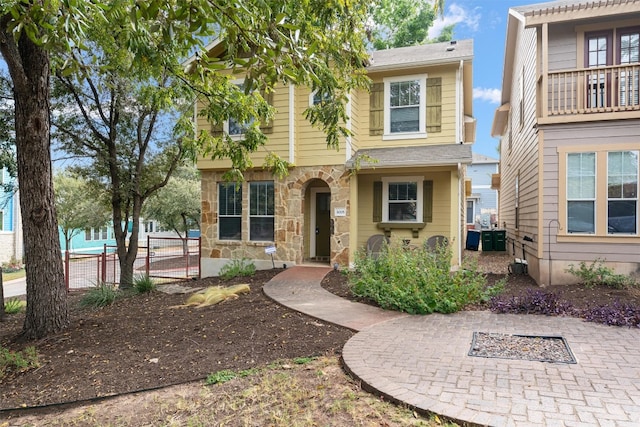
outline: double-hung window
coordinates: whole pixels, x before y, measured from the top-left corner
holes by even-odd
[[[620,151],[618,152],[609,152],[607,156],[607,216],[608,234],[636,234],[637,230],[638,172],[638,151]]]
[[[219,224],[218,237],[221,240],[241,240],[242,222],[242,188],[240,184],[236,183],[218,183],[218,226]]]
[[[414,75],[412,76],[407,76],[388,78],[384,79],[384,92],[385,94],[384,135],[386,139],[414,138],[426,137],[426,75]]]
[[[240,139],[245,133],[248,128],[253,122],[253,120],[246,122],[242,122],[233,117],[229,117],[229,119],[224,122],[224,131],[231,137],[235,139]],[[243,80],[237,80],[233,82],[241,92],[244,90],[244,84]]]
[[[423,182],[421,177],[391,177],[387,178],[383,178],[383,190],[382,194],[383,200],[383,222],[422,222],[422,217],[423,202],[422,198],[423,194]]]
[[[274,181],[259,181],[257,182],[251,182],[249,186],[250,197],[249,204],[250,215],[249,213],[250,240],[255,241],[274,241]]]
[[[585,153],[569,153],[567,156],[567,231],[570,233],[595,233],[595,212],[596,190],[596,154],[593,152]]]

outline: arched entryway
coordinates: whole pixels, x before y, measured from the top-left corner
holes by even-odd
[[[331,258],[331,247],[330,240],[332,232],[331,217],[331,191],[328,185],[323,181],[319,179],[314,179],[309,182],[305,192],[305,210],[308,214],[305,223],[308,224],[307,233],[308,238],[305,241],[305,259],[318,262],[329,262]]]

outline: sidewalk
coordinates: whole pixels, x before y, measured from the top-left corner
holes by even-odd
[[[281,304],[320,319],[360,331],[346,343],[342,355],[346,369],[363,382],[363,387],[426,412],[432,412],[461,423],[496,426],[636,426],[640,423],[640,330],[599,325],[573,318],[524,315],[505,315],[482,311],[470,311],[447,315],[410,316],[344,300],[322,289],[320,283],[329,268],[296,266],[281,273],[264,286],[264,293]],[[576,364],[553,363],[468,356],[473,332],[563,336],[576,359]]]

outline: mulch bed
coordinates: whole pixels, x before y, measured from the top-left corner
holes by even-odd
[[[205,308],[175,308],[186,301],[187,295],[174,295],[158,292],[119,299],[113,305],[100,309],[79,309],[80,293],[71,294],[69,300],[72,324],[65,332],[26,345],[15,340],[22,327],[24,315],[10,315],[5,322],[0,322],[0,346],[14,350],[21,350],[27,345],[36,346],[41,367],[22,373],[11,372],[0,381],[0,418],[11,408],[30,407],[76,401],[175,384],[203,378],[211,373],[226,369],[237,371],[266,365],[273,361],[298,357],[339,353],[353,332],[300,314],[271,301],[262,292],[261,286],[282,270],[258,271],[255,276],[227,281],[211,278],[182,283],[190,288],[245,283],[250,284],[251,292],[236,299]],[[599,305],[618,300],[640,304],[640,297],[637,292],[598,287],[591,289],[580,286],[551,286],[543,290],[557,293],[577,307]],[[349,292],[345,274],[333,270],[323,280],[322,287],[336,294],[357,301]],[[529,289],[540,289],[528,275],[508,276],[506,295],[521,295]],[[500,274],[487,274],[489,284],[506,276]],[[477,305],[468,309],[484,310],[486,305]]]
[[[187,286],[200,287],[248,283],[252,291],[238,298],[205,308],[173,308],[186,302],[187,295],[172,295],[158,292],[119,299],[113,305],[100,309],[79,309],[80,293],[70,294],[71,325],[65,332],[37,341],[24,344],[13,340],[22,328],[24,315],[7,315],[7,321],[0,323],[0,346],[14,350],[22,350],[26,344],[37,347],[41,367],[22,373],[11,373],[0,380],[0,409],[29,407],[87,399],[202,379],[211,373],[226,369],[237,371],[266,365],[273,361],[298,357],[337,353],[353,334],[349,330],[310,318],[275,303],[262,293],[261,286],[282,270],[258,271],[252,278],[239,278],[227,281],[211,278],[183,283]]]

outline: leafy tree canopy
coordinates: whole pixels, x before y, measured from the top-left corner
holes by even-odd
[[[453,27],[448,27],[436,40],[429,40],[428,32],[437,17],[442,15],[444,11],[444,0],[379,0],[371,5],[369,11],[371,18],[368,35],[374,49],[379,50],[416,45],[433,42],[446,41],[451,40]]]

